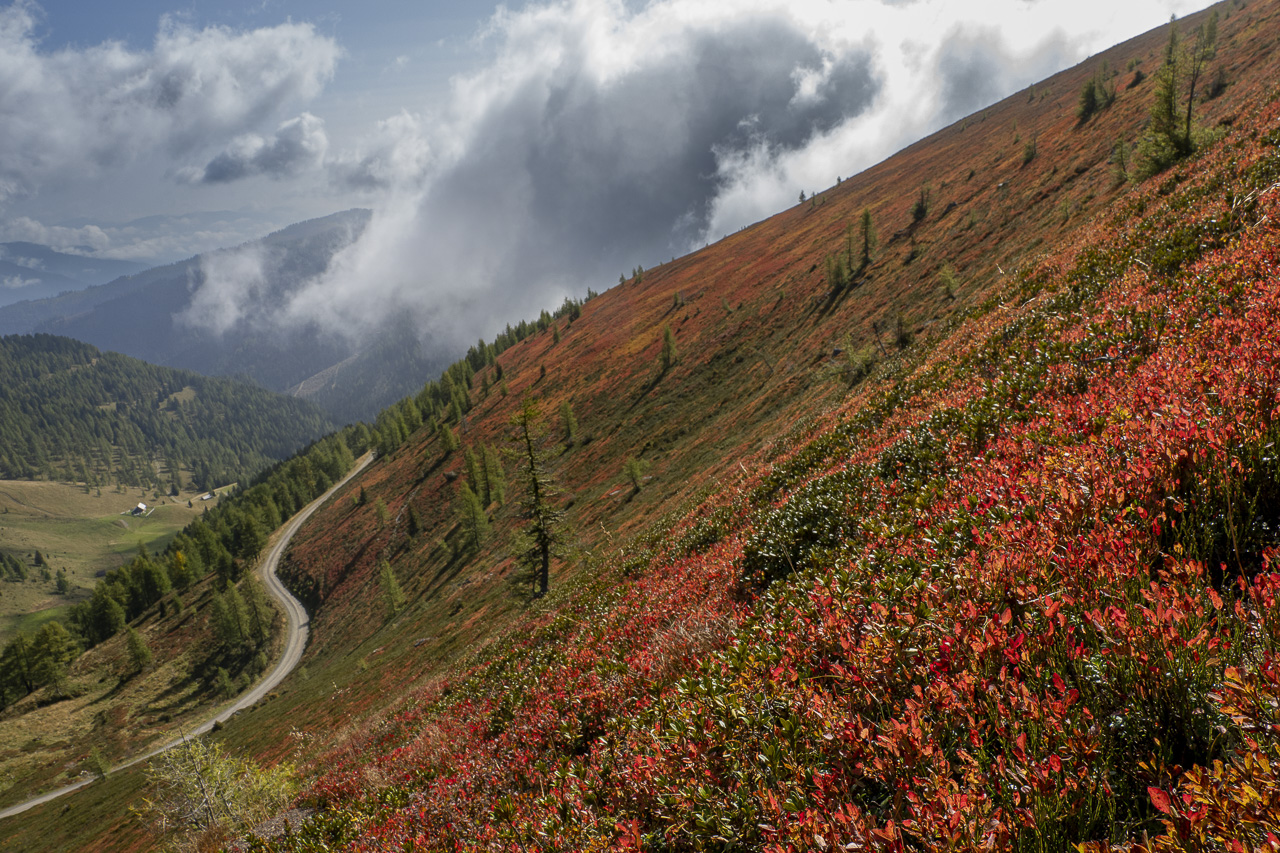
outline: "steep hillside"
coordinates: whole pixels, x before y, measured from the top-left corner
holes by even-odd
[[[1001,307],[976,314],[945,339],[946,350],[908,360],[894,382],[872,381],[840,410],[783,438],[770,455],[745,462],[742,476],[680,521],[640,559],[610,561],[458,671],[426,674],[411,697],[355,729],[320,765],[329,770],[311,790],[320,812],[285,850],[349,844],[359,849],[602,849],[609,846],[674,849],[1069,849],[1076,841],[1144,850],[1185,848],[1199,839],[1232,839],[1258,850],[1276,830],[1279,577],[1273,572],[1280,506],[1274,449],[1279,385],[1280,140],[1274,101],[1257,118],[1268,133],[1224,143],[1172,183],[1150,185],[1083,239],[1026,270]],[[383,635],[383,654],[358,681],[382,683],[419,654]]]
[[[1163,844],[1183,830],[1236,838],[1271,819],[1274,779],[1277,630],[1275,425],[1280,291],[1276,291],[1280,3],[1223,4],[1211,99],[1195,102],[1195,120],[1208,134],[1199,154],[1140,184],[1125,180],[1156,90],[1167,31],[1132,40],[959,123],[796,207],[694,254],[635,276],[499,353],[487,353],[378,420],[383,456],[301,533],[292,553],[291,580],[314,606],[305,673],[223,732],[223,744],[267,762],[303,759],[312,817],[277,849],[991,849],[1064,849],[1078,841]],[[512,456],[499,478],[492,450],[513,449],[511,421],[527,397],[541,403],[546,471],[563,486],[568,534],[543,598],[518,566],[522,472]],[[1106,62],[1115,102],[1081,121],[1076,104]],[[504,480],[507,500],[491,502],[483,531],[462,486],[493,495]],[[864,209],[880,238],[864,270],[856,246]],[[15,840],[41,820],[38,812],[15,825]]]
[[[579,441],[559,452],[551,467],[571,497],[570,524],[587,548],[600,547],[606,533],[618,543],[710,485],[741,472],[742,457],[769,446],[788,430],[836,404],[869,369],[888,381],[903,371],[903,357],[934,350],[956,316],[990,311],[1022,271],[1057,247],[1081,241],[1111,204],[1131,204],[1136,190],[1118,176],[1110,154],[1118,141],[1133,150],[1145,122],[1167,32],[1160,30],[1119,46],[945,130],[814,198],[692,255],[644,272],[583,305],[580,317],[513,346],[472,379],[471,407],[461,425],[444,409],[417,412],[418,419],[447,418],[467,448],[508,446],[509,420],[525,395],[538,398],[552,425],[567,402],[579,425]],[[337,602],[316,617],[344,642],[371,630],[361,615],[343,616],[383,555],[411,561],[413,577],[463,568],[438,542],[454,534],[457,483],[449,477],[466,471],[460,456],[443,454],[437,436],[427,428],[365,475],[370,495],[379,495],[402,524],[372,531],[371,509],[314,524],[315,550],[299,551],[299,562]],[[1200,125],[1226,129],[1265,84],[1243,57],[1266,57],[1275,36],[1252,18],[1266,14],[1264,6],[1225,19],[1217,66],[1229,69],[1226,93],[1196,108]],[[826,259],[846,253],[851,230],[856,242],[862,210],[868,210],[880,239],[868,269],[840,291],[827,282]],[[1116,103],[1086,123],[1075,117],[1080,88],[1104,65],[1123,70],[1134,60],[1136,70],[1119,74]],[[427,530],[416,544],[396,539],[411,502]],[[472,562],[500,572],[510,568],[505,543],[496,542]],[[647,466],[645,487],[633,496],[622,469],[629,456]],[[670,327],[679,356],[669,370],[660,366],[664,327]],[[918,220],[913,213],[921,187],[927,187],[928,208]],[[1036,138],[1036,155],[1027,161],[1024,142]]]
[[[1112,157],[1120,141],[1132,152],[1148,117],[1167,31],[1134,40],[966,120],[787,212],[586,302],[578,318],[514,346],[474,378],[470,412],[455,426],[464,449],[509,446],[509,420],[526,394],[540,398],[576,550],[554,567],[551,599],[530,601],[513,560],[518,514],[511,502],[491,510],[493,534],[473,547],[457,493],[472,478],[461,452],[444,453],[438,431],[421,430],[364,476],[365,504],[338,503],[294,550],[295,580],[317,605],[308,669],[332,688],[320,696],[300,684],[230,740],[282,755],[286,720],[323,742],[328,721],[356,717],[312,800],[325,808],[311,839],[523,848],[540,836],[553,847],[579,848],[638,841],[681,849],[881,841],[938,845],[945,834],[996,843],[1047,844],[1160,832],[1166,790],[1211,782],[1183,771],[1249,754],[1251,715],[1223,692],[1265,690],[1269,636],[1244,637],[1240,623],[1273,624],[1267,550],[1273,513],[1266,472],[1274,368],[1272,185],[1276,182],[1276,4],[1223,7],[1217,59],[1226,88],[1195,108],[1197,122],[1224,135],[1198,159],[1134,187]],[[882,239],[868,271],[837,293],[827,281],[826,257],[840,254],[866,208]],[[1075,114],[1081,90],[1105,63],[1117,70],[1115,103],[1083,122]],[[1148,680],[1139,656],[1159,654],[1190,667],[1172,689]],[[383,599],[385,558],[413,604],[400,614]],[[1219,598],[1241,615],[1198,631]],[[579,424],[576,442],[557,441],[565,402]],[[1063,771],[1078,780],[1066,795],[1034,798],[1035,784],[1060,789]],[[628,456],[649,466],[638,492],[623,473]],[[1224,495],[1251,508],[1212,524]],[[660,365],[665,325],[679,353],[668,370]],[[1227,764],[1214,784],[1236,784],[1247,764]],[[1231,723],[1230,736],[1210,743],[1203,722]],[[1218,570],[1231,536],[1233,570]],[[508,464],[508,497],[519,477]]]

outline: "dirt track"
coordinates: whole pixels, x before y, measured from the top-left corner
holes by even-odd
[[[298,663],[307,643],[309,622],[304,607],[285,588],[276,574],[277,566],[293,535],[318,507],[373,460],[371,452],[364,455],[345,477],[295,515],[273,536],[258,570],[269,591],[285,613],[287,621],[285,648],[274,668],[262,681],[185,736],[196,736],[210,731],[214,725],[255,704],[281,683]],[[12,816],[75,791],[93,782],[95,777],[86,777],[80,781],[0,810],[0,819]],[[111,768],[113,772],[134,765],[181,744],[182,737]]]

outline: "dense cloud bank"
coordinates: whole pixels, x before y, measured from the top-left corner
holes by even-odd
[[[261,196],[322,181],[338,207],[370,206],[376,213],[362,237],[285,303],[264,304],[253,278],[259,258],[219,259],[226,268],[206,278],[185,321],[217,331],[244,322],[321,326],[355,336],[372,333],[389,318],[412,318],[428,337],[463,345],[591,287],[601,291],[638,264],[649,266],[703,245],[866,168],[927,133],[1067,66],[1102,46],[1097,32],[1134,34],[1194,5],[1194,0],[1136,0],[1126,3],[996,0],[976,6],[937,0],[741,0],[732,4],[709,0],[556,0],[496,11],[476,40],[477,54],[489,57],[480,70],[454,79],[449,106],[429,113],[407,104],[354,143],[333,144],[321,109],[301,110],[334,76],[341,49],[300,22],[242,32],[163,21],[151,51],[131,51],[111,41],[88,49],[41,52],[34,32],[39,8],[21,1],[0,12],[0,204],[38,191],[41,182],[104,170],[154,154],[172,181],[207,193],[256,186]],[[123,235],[86,225],[59,230],[29,219],[8,239],[32,239],[41,229],[99,252],[120,254]]]
[[[329,159],[330,179],[345,187],[377,194],[376,215],[365,236],[294,300],[286,317],[357,329],[375,328],[387,314],[413,313],[427,332],[463,344],[588,288],[603,289],[637,264],[650,265],[688,251],[793,203],[799,191],[820,189],[871,164],[922,134],[1068,63],[1074,54],[1069,38],[1057,31],[1020,45],[999,30],[956,22],[932,34],[918,29],[921,11],[947,17],[944,4],[923,2],[904,9],[878,3],[823,3],[809,9],[776,2],[724,4],[690,0],[663,0],[639,6],[606,0],[568,0],[494,15],[485,36],[496,57],[482,72],[455,81],[452,110],[434,118],[404,113],[381,124],[360,147]]]

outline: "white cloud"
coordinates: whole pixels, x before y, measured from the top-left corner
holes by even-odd
[[[65,253],[99,258],[157,263],[169,262],[227,246],[235,246],[257,238],[288,223],[270,217],[223,212],[154,217],[121,224],[96,224],[74,227],[47,225],[29,217],[21,217],[0,223],[0,241],[26,241],[40,244]]]
[[[279,120],[282,110],[315,97],[333,75],[340,51],[333,39],[318,35],[311,25],[290,23],[248,31],[235,31],[218,26],[195,30],[170,18],[163,19],[150,51],[133,51],[114,41],[82,49],[42,50],[35,33],[40,11],[32,1],[20,0],[0,10],[0,137],[0,201],[34,194],[44,182],[77,180],[133,162],[142,156],[190,157]]]
[[[5,223],[0,232],[5,241],[22,241],[40,244],[65,252],[75,254],[106,249],[111,245],[111,240],[103,229],[95,224],[82,227],[48,226],[28,217],[20,217]]]
[[[6,246],[0,246],[0,259],[19,266],[25,267],[34,271],[38,271],[44,267],[44,261],[39,258],[26,257],[14,254],[11,248]]]
[[[780,152],[797,151],[871,106],[879,86],[870,51],[857,40],[829,44],[782,2],[739,4],[729,15],[721,4],[680,0],[654,3],[635,13],[612,0],[579,0],[496,13],[484,37],[496,44],[497,59],[478,74],[455,80],[452,109],[432,118],[403,113],[385,122],[355,150],[333,159],[330,173],[344,186],[387,193],[360,243],[339,255],[328,274],[292,300],[290,319],[371,328],[390,313],[413,312],[424,327],[454,342],[463,342],[584,288],[609,282],[624,268],[683,251],[700,239],[722,182],[720,161],[758,145]]]
[[[249,307],[260,301],[268,285],[266,249],[259,244],[251,244],[240,248],[210,253],[203,256],[190,284],[194,295],[187,309],[175,319],[192,327],[204,328],[220,336],[244,320]]]
[[[1116,42],[1202,4],[1202,0],[1040,0],[990,0],[979,5],[937,0],[811,0],[807,3],[781,0],[655,0],[642,4],[620,0],[558,0],[513,11],[500,6],[479,39],[494,58],[484,69],[454,80],[451,107],[434,116],[405,110],[383,122],[351,149],[328,157],[326,164],[333,186],[374,197],[375,217],[358,242],[338,254],[327,273],[296,292],[280,320],[354,333],[371,331],[389,317],[412,316],[426,334],[462,346],[574,293],[610,285],[620,272],[678,255],[794,203],[799,190],[818,190],[866,168],[927,133]],[[210,304],[213,315],[234,319],[238,290],[224,287]],[[244,163],[268,145],[263,140],[246,142]]]
[[[293,177],[321,165],[328,147],[328,141],[323,121],[309,113],[303,113],[299,117],[283,122],[274,135],[268,138],[255,134],[245,134],[233,140],[227,149],[217,155],[201,170],[187,170],[181,175],[189,181],[210,184],[226,183],[248,177],[263,175],[279,180]]]
[[[402,111],[397,115],[379,122],[374,132],[360,140],[358,147],[335,158],[329,164],[331,179],[337,186],[358,191],[380,190],[402,192],[420,189],[421,183],[427,178],[432,161],[432,150],[424,117]]]

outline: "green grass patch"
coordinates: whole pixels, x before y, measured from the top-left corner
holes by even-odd
[[[23,561],[28,568],[29,580],[0,582],[0,646],[20,630],[30,631],[62,613],[67,606],[88,596],[100,575],[129,561],[141,546],[152,552],[162,550],[174,536],[212,502],[201,502],[199,492],[156,498],[154,491],[133,488],[125,491],[88,489],[78,485],[33,481],[0,481],[0,549]],[[65,571],[70,587],[66,595],[58,593],[56,579],[58,570]],[[48,565],[48,578],[33,561],[38,550]],[[128,511],[144,502],[150,511],[144,516],[131,516]]]

